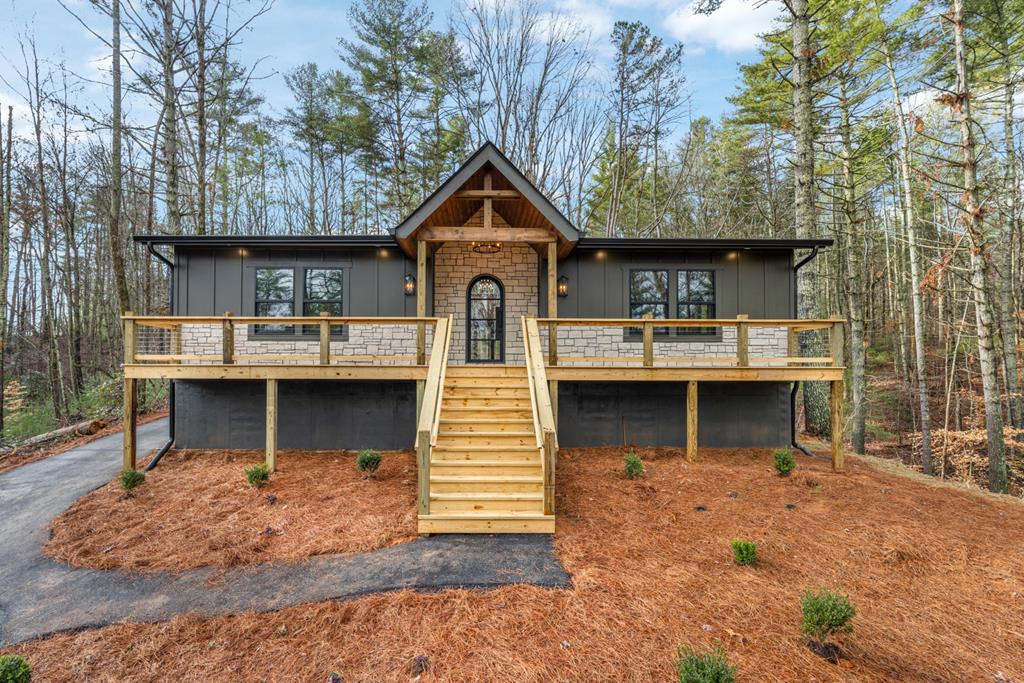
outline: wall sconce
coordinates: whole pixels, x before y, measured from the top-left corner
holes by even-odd
[[[414,275],[410,274],[406,274],[404,280],[404,292],[406,296],[413,296],[416,292],[416,279]]]
[[[557,279],[557,293],[558,297],[563,298],[567,297],[569,292],[569,280],[567,276],[563,275]]]

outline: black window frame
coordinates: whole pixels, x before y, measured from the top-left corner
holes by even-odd
[[[256,267],[254,271],[254,315],[258,317],[265,317],[260,315],[260,307],[264,304],[277,304],[288,303],[291,309],[289,314],[281,317],[289,317],[294,316],[296,303],[295,268],[287,266],[275,266],[269,265]],[[260,272],[265,270],[284,271],[291,271],[291,297],[286,299],[266,298],[261,299],[259,295],[260,281]],[[263,337],[270,336],[293,336],[295,332],[295,325],[283,325],[278,329],[269,329],[271,325],[258,324],[252,326],[253,334]]]
[[[344,316],[346,309],[346,293],[348,289],[346,285],[347,269],[346,265],[320,264],[280,265],[272,263],[263,263],[252,266],[253,315],[259,316],[260,304],[291,302],[291,316],[298,317],[297,311],[306,312],[308,303],[339,303],[340,315]],[[341,272],[341,300],[307,300],[307,272],[316,270],[336,270]],[[288,270],[292,272],[292,299],[258,299],[259,270]],[[266,329],[267,325],[256,324],[250,326],[251,334],[263,340],[274,340],[281,341],[314,339],[319,337],[319,325],[288,325],[283,329]],[[347,327],[342,325],[331,325],[331,340],[347,340]]]
[[[466,289],[466,362],[470,364],[501,364],[505,362],[506,354],[506,339],[505,318],[506,295],[504,283],[497,277],[489,273],[482,273],[473,278]],[[495,337],[486,339],[474,338],[472,334],[472,324],[475,319],[472,314],[473,294],[474,287],[482,280],[491,280],[498,286],[499,300],[498,314],[494,321],[495,325]],[[472,358],[472,341],[488,341],[492,344],[500,344],[498,358],[484,360]]]
[[[311,304],[336,304],[338,308],[338,313],[333,315],[342,316],[344,309],[344,299],[346,289],[344,283],[344,271],[343,267],[324,265],[326,266],[306,266],[302,267],[303,274],[302,279],[301,305],[302,315],[307,316],[313,315],[307,312],[307,306]],[[340,277],[339,288],[340,299],[313,299],[309,298],[308,282],[309,272],[320,270],[338,271]],[[319,325],[303,325],[302,336],[319,336]],[[333,338],[341,337],[344,333],[344,326],[332,324],[330,333]]]
[[[630,264],[624,268],[625,283],[624,304],[628,318],[633,318],[633,305],[639,303],[632,298],[632,290],[633,274],[637,272],[658,271],[667,271],[669,279],[667,319],[674,320],[679,318],[679,302],[678,281],[680,272],[706,272],[711,274],[712,282],[711,303],[698,302],[702,305],[709,305],[713,316],[717,316],[719,303],[718,280],[718,272],[721,268],[711,264],[674,265],[659,263]],[[679,328],[655,327],[654,332],[655,342],[714,342],[722,340],[721,327]],[[624,341],[636,342],[642,340],[642,327],[632,327],[625,330]],[[686,300],[686,304],[693,303]]]
[[[664,319],[670,319],[671,309],[672,269],[660,267],[646,267],[644,268],[631,268],[628,273],[627,292],[627,317],[634,319],[643,319],[642,317],[634,318],[633,314],[634,306],[663,306],[664,318],[654,318],[655,320]],[[665,288],[665,300],[634,300],[633,295],[634,276],[639,273],[665,273]],[[654,330],[656,336],[667,336],[669,331],[668,327],[659,327]],[[642,335],[642,328],[629,328],[629,336]]]
[[[715,270],[706,268],[677,268],[675,280],[676,296],[676,319],[715,319],[717,315],[717,280]],[[680,290],[680,276],[684,273],[688,274],[695,273],[707,273],[710,277],[710,301],[692,299],[692,281],[687,278],[687,297],[685,301],[682,297]],[[710,326],[708,327],[683,327],[677,328],[677,336],[702,338],[709,337],[716,337],[719,333],[719,328]],[[705,318],[695,318],[691,316],[682,317],[681,312],[683,306],[690,307],[691,312],[694,307],[703,306],[709,308],[709,315]]]

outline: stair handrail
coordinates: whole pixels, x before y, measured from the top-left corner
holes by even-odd
[[[536,408],[536,422],[535,430],[540,441],[544,494],[543,492],[543,510],[546,515],[554,515],[554,498],[555,470],[557,455],[557,431],[552,408],[549,384],[546,377],[545,363],[541,346],[537,318],[524,318],[524,346],[527,356],[528,377],[530,382],[531,404]]]
[[[537,449],[543,449],[543,438],[539,420],[538,403],[536,395],[534,379],[532,369],[532,350],[529,341],[529,336],[525,316],[521,316],[522,333],[522,337],[524,345],[525,361],[531,405],[532,416]]]
[[[443,394],[444,390],[450,352],[451,339],[453,326],[453,317],[449,316],[446,320],[447,326],[444,345],[438,384],[438,398],[435,403],[435,408],[431,430],[430,442],[432,447],[436,446],[438,437]]]
[[[418,514],[429,515],[429,491],[431,448],[435,444],[444,384],[444,376],[447,366],[447,359],[451,333],[451,315],[447,318],[440,318],[435,326],[430,355],[427,378],[424,387],[417,423],[416,442],[418,474]]]

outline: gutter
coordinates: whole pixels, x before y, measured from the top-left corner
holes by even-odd
[[[146,473],[155,468],[161,459],[170,449],[173,445],[175,440],[175,382],[172,378],[169,382],[168,397],[169,404],[168,417],[168,439],[157,451],[145,468]],[[173,312],[174,308],[175,292],[174,263],[154,248],[154,243],[151,241],[146,243],[148,252],[166,265],[169,271],[169,310]]]
[[[797,430],[796,397],[801,382],[794,382],[792,388],[790,396],[791,426],[791,445],[809,457],[815,457],[812,453],[797,440]],[[793,308],[795,316],[797,313],[798,300],[799,292],[799,270],[817,256],[819,250],[819,246],[813,246],[811,253],[796,263],[793,269],[794,280],[793,293]]]

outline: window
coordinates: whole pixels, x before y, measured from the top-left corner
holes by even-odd
[[[715,309],[715,276],[714,271],[706,270],[678,270],[677,275],[677,303],[676,317],[680,319],[712,319],[716,318]],[[695,328],[679,328],[679,334],[698,335],[714,335],[717,329],[713,327],[697,327]]]
[[[260,317],[285,317],[294,315],[294,270],[290,268],[257,268],[256,273],[255,314]],[[293,325],[274,324],[264,324],[255,326],[255,333],[260,334],[277,334],[290,333],[294,331]]]
[[[628,306],[630,318],[642,318],[647,315],[655,319],[714,319],[716,314],[715,271],[708,269],[638,269],[629,271],[629,297]],[[694,328],[676,328],[673,337],[706,336],[718,334],[718,327],[698,327]],[[670,336],[670,328],[659,327],[654,329],[655,334],[663,338]],[[642,334],[641,328],[630,328],[628,334],[632,336]],[[675,277],[675,287],[669,285]]]
[[[342,316],[342,294],[343,272],[341,268],[307,268],[305,272],[303,298],[303,316],[317,316],[324,313],[334,316]],[[319,334],[319,327],[315,325],[303,325],[304,334]],[[334,335],[340,333],[340,327],[336,326],[331,330]]]
[[[655,319],[667,319],[669,315],[669,270],[635,270],[630,272],[629,313],[630,318],[642,318],[648,315]],[[667,334],[667,328],[655,328],[655,334]],[[640,328],[631,328],[630,333],[636,334],[641,332]]]

